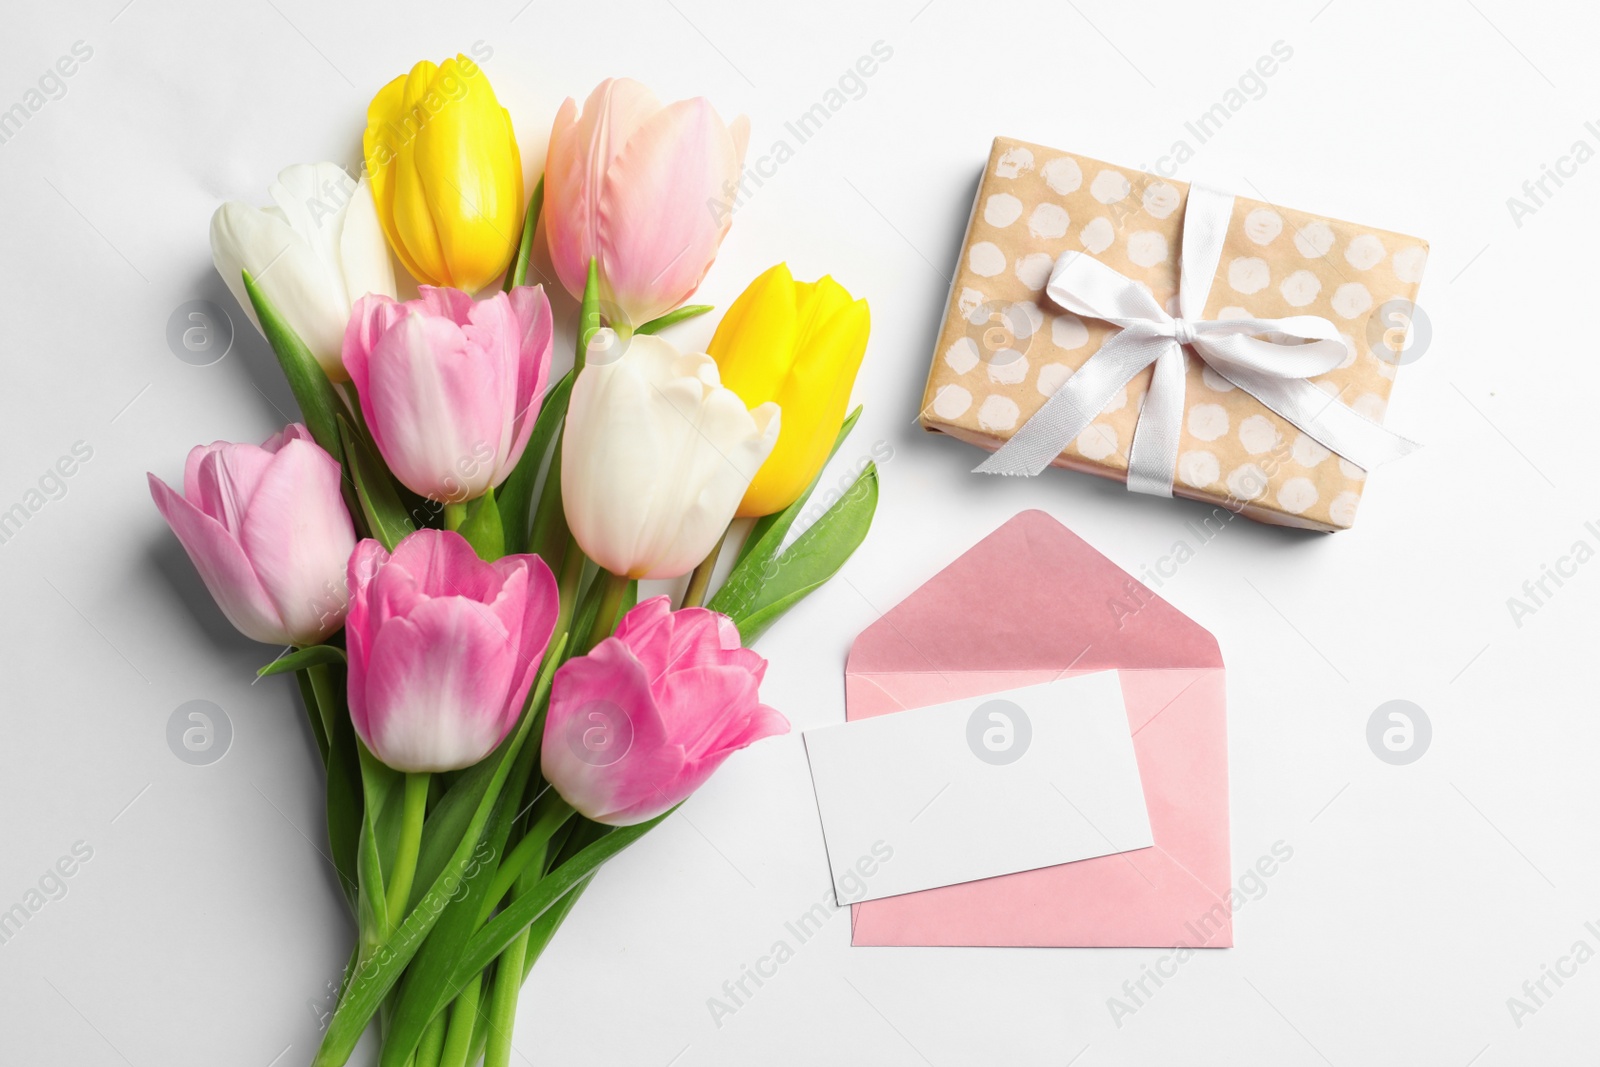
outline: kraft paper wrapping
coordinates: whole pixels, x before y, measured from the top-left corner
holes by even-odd
[[[1188,184],[1012,139],[997,137],[978,190],[924,394],[921,425],[993,451],[1009,438],[1098,347],[1114,327],[1064,311],[1051,303],[1043,291],[1056,257],[1068,249],[1085,251],[1147,287],[1176,315],[1179,245]],[[1223,254],[1203,318],[1316,314],[1338,324],[1349,353],[1339,368],[1312,380],[1326,392],[1377,422],[1384,416],[1429,247],[1421,239],[1293,210],[1239,196],[1236,201]],[[1212,371],[1191,353],[1187,359],[1186,410],[1173,494],[1226,507],[1258,521],[1318,530],[1346,529],[1353,523],[1366,473],[1310,438]],[[1147,368],[1053,463],[1125,482],[1132,436],[1151,373]]]

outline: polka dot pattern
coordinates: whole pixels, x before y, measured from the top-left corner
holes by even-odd
[[[1201,450],[1192,450],[1179,454],[1177,473],[1178,480],[1192,488],[1203,489],[1211,486],[1218,482],[1221,476],[1219,461],[1213,452]]]
[[[1119,171],[1110,169],[1102,169],[1096,176],[1091,184],[1090,191],[1095,200],[1108,205],[1116,203],[1125,198],[1131,190],[1131,184],[1127,177]]]
[[[1115,238],[1115,230],[1109,219],[1102,217],[1093,220],[1081,231],[1080,238],[1085,250],[1093,254],[1097,254],[1109,248]]]
[[[1147,230],[1134,233],[1128,239],[1128,258],[1136,265],[1148,268],[1164,262],[1168,259],[1168,246],[1166,238],[1158,232]]]
[[[987,278],[1000,274],[1006,267],[1006,255],[996,243],[985,241],[972,245],[968,255],[968,265],[972,272],[978,276]]]
[[[1029,217],[1028,228],[1031,235],[1036,238],[1055,239],[1064,235],[1070,223],[1070,217],[1067,211],[1058,204],[1050,203],[1042,203],[1037,206]]]
[[[1271,278],[1270,268],[1266,260],[1258,257],[1240,257],[1231,261],[1228,266],[1228,283],[1235,292],[1246,295],[1251,295],[1259,292],[1266,288]]]
[[[984,209],[984,220],[990,225],[999,228],[1007,227],[1020,218],[1023,208],[1022,202],[1011,193],[996,193],[986,199]]]
[[[1175,308],[1186,184],[1023,142],[998,139],[986,167],[924,395],[923,424],[990,446],[1014,434],[1115,331],[1107,323],[1078,317],[1053,304],[1043,291],[1058,256],[1068,250],[1087,252],[1146,288],[1161,305]],[[1319,316],[1337,323],[1348,354],[1341,366],[1315,379],[1315,385],[1371,419],[1383,420],[1397,368],[1367,356],[1363,342],[1378,305],[1390,299],[1414,300],[1429,251],[1414,238],[1238,197],[1205,313],[1206,318]],[[1366,472],[1334,454],[1191,356],[1187,361],[1186,401],[1174,491],[1234,508],[1263,521],[1319,529],[1347,528],[1354,520]],[[1057,463],[1122,476],[1149,380],[1149,371],[1136,376],[1065,449]],[[1011,334],[1000,349],[985,354],[982,325],[967,321],[979,310]]]
[[[1321,282],[1315,274],[1307,270],[1298,270],[1288,276],[1280,286],[1280,291],[1284,299],[1293,307],[1298,309],[1307,307],[1315,300],[1321,290]]]
[[[1250,211],[1245,217],[1244,230],[1247,237],[1254,244],[1264,246],[1272,244],[1282,232],[1283,220],[1277,212],[1266,208]]]
[[[1077,161],[1069,156],[1062,156],[1051,160],[1044,165],[1043,176],[1050,189],[1058,195],[1066,195],[1078,190],[1082,183],[1082,171]]]
[[[990,431],[1005,431],[1014,429],[1019,419],[1019,408],[1017,403],[1008,397],[1000,394],[990,394],[983,402],[978,413],[978,420],[980,428]]]
[[[1028,289],[1042,291],[1046,285],[1053,266],[1053,259],[1046,253],[1031,253],[1018,259],[1015,268],[1018,280]]]

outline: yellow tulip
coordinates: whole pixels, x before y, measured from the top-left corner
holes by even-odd
[[[485,73],[470,58],[460,55],[439,65],[424,60],[380,90],[369,105],[363,147],[379,217],[389,243],[411,274],[420,282],[475,292],[487,286],[507,267],[520,237],[524,203],[521,162],[509,114],[499,103]]]
[[[782,413],[778,442],[752,482],[737,512],[741,517],[772,514],[792,504],[808,486],[826,460],[845,416],[852,387],[864,353],[871,324],[867,301],[855,298],[829,276],[812,283],[795,282],[786,264],[778,264],[759,276],[734,302],[717,329],[708,350],[718,365],[722,384],[737,394],[747,407],[776,401]]]

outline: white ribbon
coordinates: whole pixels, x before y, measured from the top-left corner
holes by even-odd
[[[1064,310],[1121,326],[1004,445],[974,470],[982,473],[1035,476],[1049,466],[1135,375],[1155,365],[1129,453],[1128,489],[1171,497],[1185,408],[1186,350],[1191,350],[1213,370],[1309,436],[1357,466],[1367,470],[1419,448],[1323,392],[1308,379],[1335,369],[1347,354],[1336,325],[1322,317],[1306,315],[1275,319],[1201,319],[1221,257],[1234,202],[1233,195],[1195,184],[1189,190],[1182,235],[1178,317],[1171,316],[1144,287],[1083,252],[1067,251],[1057,259],[1045,293]]]

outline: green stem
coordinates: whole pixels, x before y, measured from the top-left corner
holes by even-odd
[[[546,799],[526,834],[508,854],[496,873],[484,902],[482,922],[510,889],[520,876],[526,872],[533,872],[535,879],[541,873],[551,837],[573,814],[575,810],[553,790],[545,795]]]
[[[596,580],[603,583],[599,609],[584,649],[590,649],[612,634],[619,612],[629,587],[629,579],[602,569]]]
[[[585,287],[580,304],[580,315],[576,340],[575,363],[575,375],[581,373],[586,361],[586,352],[593,335],[601,328],[602,318],[599,308],[599,279],[597,257],[590,257]]]
[[[695,569],[692,574],[680,607],[697,607],[703,604],[715,568],[729,531],[725,530],[707,556]]]
[[[439,1062],[439,1067],[464,1067],[468,1064],[475,1024],[478,1016],[483,977],[482,972],[467,983],[450,1009],[448,1033]],[[441,1011],[435,1021],[442,1022],[446,1013]]]
[[[457,531],[467,519],[467,508],[465,503],[444,503],[443,508],[444,519],[446,530]]]
[[[426,772],[407,773],[405,778],[402,820],[393,876],[389,883],[386,899],[389,929],[385,934],[386,939],[404,919],[411,891],[418,855],[429,788],[430,774]]]
[[[553,634],[565,634],[570,631],[577,604],[579,588],[586,559],[583,552],[569,534],[563,555],[558,582],[559,605],[557,622]]]
[[[294,671],[308,719],[323,765],[327,768],[329,753],[329,742],[325,729],[325,725],[320,709],[320,700],[312,685],[307,669]]]
[[[413,1059],[413,1067],[438,1067],[445,1038],[445,1015],[442,1011],[431,1022],[424,1032]]]
[[[334,720],[339,698],[331,667],[327,664],[316,664],[305,669],[310,683],[322,724],[324,737],[330,739],[334,736]]]
[[[484,1059],[484,1067],[508,1067],[512,1050],[512,1038],[529,932],[524,928],[499,957],[491,998]]]

